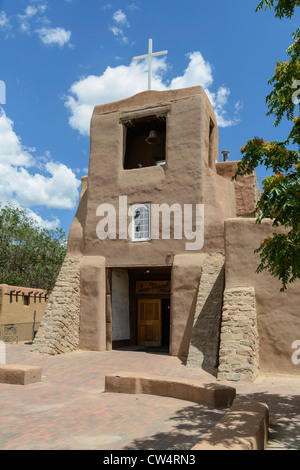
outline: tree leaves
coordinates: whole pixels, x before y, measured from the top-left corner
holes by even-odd
[[[257,269],[258,274],[264,270],[268,270],[273,276],[278,278],[282,283],[281,292],[286,289],[288,284],[300,278],[300,232],[292,230],[287,234],[274,234],[273,237],[266,237],[262,242],[260,246],[256,251],[260,256],[261,262]]]
[[[279,18],[288,17],[286,18],[291,18],[293,15],[296,7],[300,5],[300,0],[277,0],[277,4],[275,0],[262,0],[258,6],[256,10],[257,11],[258,11],[264,7],[265,7],[265,11],[266,9],[274,7],[275,11],[275,16]]]
[[[284,142],[269,142],[257,137],[247,142],[241,150],[242,158],[238,165],[238,169],[234,179],[238,176],[252,173],[258,165],[264,165],[267,170],[271,170],[273,174],[263,181],[263,190],[253,215],[256,215],[258,225],[265,218],[270,218],[274,228],[281,226],[286,227],[288,233],[280,234],[274,232],[273,237],[265,238],[256,252],[260,254],[261,262],[256,272],[267,270],[274,276],[280,279],[284,291],[289,283],[300,277],[300,163],[299,159],[300,141],[300,116],[295,116],[299,101],[294,97],[299,95],[295,90],[298,86],[300,96],[300,27],[293,35],[294,42],[287,50],[289,60],[284,62],[276,62],[275,75],[267,82],[274,87],[266,99],[269,110],[267,115],[274,115],[275,119],[274,126],[278,126],[284,117],[292,123],[291,130]],[[256,10],[265,9],[274,7],[276,16],[280,18],[284,17],[291,18],[297,6],[300,6],[300,0],[271,0],[262,0]],[[292,149],[287,148],[292,145]]]
[[[279,62],[276,63],[275,73],[268,83],[274,86],[271,93],[267,96],[266,100],[269,110],[267,115],[274,115],[276,119],[274,125],[277,126],[285,115],[288,120],[293,121],[297,104],[293,98],[296,87],[300,88],[300,27],[293,36],[294,42],[287,50],[289,61]],[[288,145],[293,136],[291,135],[294,131],[292,130],[285,142]],[[296,120],[294,126],[298,125]]]
[[[54,285],[66,253],[66,240],[65,235],[62,229],[50,230],[38,226],[35,221],[28,216],[25,210],[9,204],[5,206],[0,206],[0,283],[18,286],[52,290]]]

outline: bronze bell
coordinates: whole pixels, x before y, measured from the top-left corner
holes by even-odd
[[[155,145],[159,144],[161,141],[156,130],[151,130],[148,137],[147,137],[146,141],[148,144]]]

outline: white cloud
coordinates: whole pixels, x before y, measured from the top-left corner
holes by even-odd
[[[226,108],[225,108],[228,103],[230,92],[229,88],[224,87],[220,87],[216,93],[206,90],[208,96],[214,108],[214,110],[218,120],[218,125],[221,127],[229,127],[235,124],[236,122],[235,118],[230,118],[226,117]]]
[[[117,10],[113,15],[113,20],[118,24],[122,24],[128,26],[128,23],[127,18],[123,11],[121,10]]]
[[[29,18],[33,16],[38,12],[38,8],[35,7],[31,5],[28,5],[25,10],[25,14],[24,17]]]
[[[109,26],[110,31],[116,36],[121,35],[123,35],[123,33],[122,29],[121,29],[116,26]]]
[[[194,52],[186,55],[190,61],[182,76],[177,77],[172,80],[170,88],[174,89],[185,88],[196,84],[201,85],[204,89],[209,87],[213,84],[212,68],[209,62],[206,62],[200,52]]]
[[[147,86],[147,64],[143,62],[132,62],[129,66],[107,67],[102,76],[96,76],[92,75],[73,84],[70,90],[71,95],[67,97],[65,104],[71,113],[69,122],[72,128],[77,130],[83,135],[89,135],[91,116],[95,105],[123,99],[127,97],[145,90],[145,86]],[[160,75],[166,68],[165,60],[153,60],[153,87],[158,90],[163,90],[167,88],[163,83]]]
[[[124,44],[128,44],[129,42],[129,40],[126,35],[125,37],[123,30],[122,29],[115,26],[110,26],[109,28],[112,33]]]
[[[5,32],[7,37],[15,37],[11,34],[12,26],[11,21],[16,20],[19,26],[18,28],[13,28],[17,31],[30,35],[33,33],[37,34],[43,44],[48,45],[55,45],[62,48],[66,45],[73,47],[70,43],[71,33],[72,32],[62,27],[52,27],[49,19],[47,16],[46,12],[48,8],[48,2],[45,0],[30,0],[23,12],[16,15],[8,17],[4,11],[0,11],[0,30]],[[69,3],[70,3],[70,0],[64,0]]]
[[[9,19],[4,11],[0,11],[0,30],[7,34],[6,35],[5,37],[7,38],[12,36],[11,32],[12,28],[12,26]]]
[[[7,197],[9,200],[16,199],[23,207],[36,207],[40,206],[57,209],[73,209],[77,200],[79,182],[72,170],[66,167],[66,165],[59,163],[50,162],[45,165],[45,170],[46,176],[39,173],[31,174],[25,167],[17,167],[3,163],[0,164],[0,194]]]
[[[36,30],[42,42],[47,45],[57,45],[60,47],[62,47],[68,43],[69,43],[71,36],[71,32],[59,27],[55,28],[44,28],[46,27]]]
[[[0,134],[1,138],[0,155],[0,164],[8,163],[15,166],[22,166],[26,168],[32,166],[34,163],[34,159],[30,153],[30,150],[23,146],[19,138],[13,130],[13,121],[9,119],[6,115],[3,110],[0,113]]]
[[[110,3],[106,4],[105,4],[101,6],[100,5],[101,10],[105,11],[113,8],[113,5]]]
[[[80,80],[71,86],[69,95],[65,100],[65,105],[70,112],[69,125],[83,135],[89,135],[90,127],[90,121],[94,106],[127,98],[147,89],[148,70],[147,61],[133,61],[127,66],[108,67],[101,76],[91,75]],[[226,108],[229,103],[230,90],[223,86],[214,91],[211,90],[213,83],[213,70],[211,64],[204,59],[201,53],[196,51],[187,55],[189,62],[182,75],[174,78],[168,82],[164,81],[164,75],[168,69],[165,57],[153,59],[153,67],[152,90],[164,90],[191,87],[200,85],[204,88],[214,108],[220,128],[231,126],[238,122],[238,113],[240,106],[236,104],[233,117],[228,117]]]
[[[38,226],[51,230],[52,229],[54,230],[59,227],[60,223],[60,220],[56,217],[52,220],[51,221],[43,219],[42,217],[32,210],[27,208],[28,209],[25,209],[28,216],[35,221]],[[14,205],[21,208],[21,206],[16,202],[14,202]]]
[[[128,9],[133,11],[135,10],[139,10],[140,8],[139,6],[132,2],[133,3],[131,3],[127,5]]]
[[[3,11],[1,11],[0,14],[0,28],[6,29],[9,25],[9,20],[5,12]]]
[[[0,139],[1,143],[0,150],[0,201],[4,203],[11,201],[27,208],[42,207],[57,209],[72,209],[76,206],[79,194],[78,190],[80,183],[73,171],[64,164],[49,160],[50,156],[48,151],[44,157],[39,159],[34,156],[35,149],[27,148],[23,145],[19,136],[15,133],[13,121],[7,117],[4,111],[0,109]],[[57,227],[57,220],[47,222],[48,225],[54,224]]]
[[[123,43],[128,45],[129,41],[127,37],[124,32],[123,28],[126,27],[128,28],[130,26],[127,20],[127,18],[124,12],[120,9],[113,14],[113,20],[116,24],[112,26],[109,26],[109,30]]]
[[[36,30],[36,33],[38,33],[39,37],[43,44],[45,44],[48,46],[56,46],[63,47],[67,44],[71,47],[73,47],[70,41],[72,33],[63,28],[44,28],[46,27],[39,29]]]
[[[26,213],[36,224],[43,228],[45,228],[50,230],[54,230],[59,227],[60,224],[60,220],[56,217],[55,217],[51,220],[46,220],[42,218],[42,217],[32,210],[31,209],[22,207],[17,200],[10,200],[9,202],[13,204],[14,207],[21,209],[23,209]],[[4,201],[0,200],[0,204],[2,203],[4,207],[8,201]]]
[[[44,3],[39,3],[35,2],[35,5],[30,4],[25,8],[24,13],[25,14],[18,14],[18,19],[20,24],[20,28],[21,32],[29,34],[31,33],[31,22],[33,21],[37,23],[41,22],[45,22],[46,18],[43,16],[48,6]]]

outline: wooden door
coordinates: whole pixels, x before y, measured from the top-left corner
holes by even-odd
[[[161,346],[161,299],[138,299],[138,345],[149,346]]]

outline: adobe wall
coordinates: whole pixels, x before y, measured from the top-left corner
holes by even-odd
[[[80,261],[80,285],[79,289],[80,303],[79,328],[79,348],[89,350],[102,351],[106,351],[106,266],[104,257],[83,257]]]
[[[129,300],[129,278],[127,270],[114,269],[112,272],[112,281],[111,285],[112,293],[112,341],[119,341],[130,340],[130,323]]]
[[[35,330],[37,330],[45,312],[49,298],[49,291],[40,289],[36,289],[13,286],[5,285],[0,285],[0,340],[11,341],[17,338],[21,341],[31,340],[33,334],[34,312],[36,312],[35,319]],[[24,303],[24,295],[28,300],[28,305]]]
[[[88,184],[88,177],[87,175],[81,178],[81,190],[79,200],[78,208],[75,215],[69,231],[68,237],[68,241],[67,252],[69,256],[76,257],[80,257],[84,251],[84,239],[83,235],[85,227],[87,208],[88,190],[87,192]]]
[[[177,356],[185,359],[188,355],[189,347],[193,326],[194,316],[196,305],[199,286],[202,270],[205,259],[205,254],[200,254],[190,255],[189,254],[175,256],[171,275],[172,296],[171,299],[171,304],[170,355]]]
[[[225,249],[224,242],[224,221],[228,218],[232,218],[236,216],[235,192],[234,185],[226,178],[220,176],[210,168],[206,168],[204,174],[204,205],[205,229],[204,234],[205,240],[204,251],[209,252],[220,252],[224,253]]]
[[[193,326],[188,353],[187,362],[188,367],[202,368],[208,372],[214,374],[218,365],[220,332],[222,313],[222,307],[224,284],[224,270],[225,258],[223,254],[219,253],[207,253],[202,268],[201,276],[193,318]]]
[[[82,189],[79,207],[70,230],[68,248],[69,255],[105,256],[107,267],[154,266],[168,266],[172,255],[186,253],[186,239],[172,239],[174,231],[173,222],[171,218],[171,240],[153,239],[149,242],[132,243],[128,238],[120,240],[118,230],[116,240],[98,240],[96,233],[97,224],[101,219],[96,213],[98,206],[103,203],[110,204],[116,208],[117,222],[119,217],[119,196],[127,196],[128,207],[136,203],[166,204],[170,206],[174,204],[204,204],[205,237],[204,246],[200,251],[224,251],[223,219],[235,217],[235,198],[233,182],[216,174],[215,163],[218,157],[218,127],[213,109],[204,91],[201,87],[159,92],[154,91],[144,92],[122,101],[95,107],[91,122],[91,145],[88,178],[82,179]],[[126,135],[122,119],[132,116],[155,113],[157,109],[167,111],[166,165],[124,170],[123,164]],[[210,136],[210,127],[213,123],[214,127]],[[128,216],[128,225],[132,221]]]
[[[251,174],[247,175],[243,176],[244,177],[239,176],[233,181],[235,197],[235,209],[237,217],[246,217],[255,210],[257,199],[257,184],[255,172]],[[238,161],[227,161],[225,162],[216,162],[216,168],[217,174],[221,177],[229,181],[232,181],[232,178],[235,174],[238,168]]]
[[[295,340],[300,340],[300,327],[299,304],[300,280],[290,284],[285,292],[280,292],[281,283],[271,276],[268,272],[256,273],[256,269],[260,261],[259,255],[254,253],[255,249],[259,247],[261,241],[267,236],[272,236],[274,231],[279,233],[280,229],[272,227],[270,220],[263,220],[261,225],[257,225],[254,219],[239,218],[225,221],[226,263],[225,274],[226,282],[225,289],[234,291],[234,288],[254,288],[255,293],[257,324],[259,339],[259,365],[261,373],[286,374],[300,375],[300,366],[294,365],[291,358],[293,353],[292,344]],[[237,295],[236,304],[240,301],[239,295]]]
[[[137,203],[173,204],[184,201],[188,203],[203,202],[203,188],[201,184],[204,164],[205,148],[201,136],[204,132],[205,120],[203,115],[200,111],[203,106],[203,98],[201,94],[176,94],[153,92],[146,92],[114,105],[96,107],[91,121],[91,148],[88,187],[88,202],[84,242],[86,254],[98,254],[105,255],[107,266],[136,266],[142,264],[146,266],[158,265],[162,266],[166,265],[166,252],[185,252],[185,240],[153,240],[149,243],[133,243],[129,240],[109,240],[99,241],[96,236],[95,227],[100,218],[95,217],[97,208],[101,203],[110,203],[118,210],[120,196],[125,195],[128,199],[128,206]],[[120,121],[125,112],[146,110],[151,114],[156,107],[170,109],[167,120],[166,165],[128,170],[123,170],[124,146],[124,127]],[[190,126],[191,121],[195,127]]]
[[[32,322],[34,311],[36,311],[36,316],[37,322],[41,320],[45,311],[49,298],[49,291],[40,289],[36,289],[13,286],[5,285],[0,285],[0,293],[1,297],[0,306],[0,324],[23,323]],[[29,305],[24,305],[24,295],[29,297]]]

